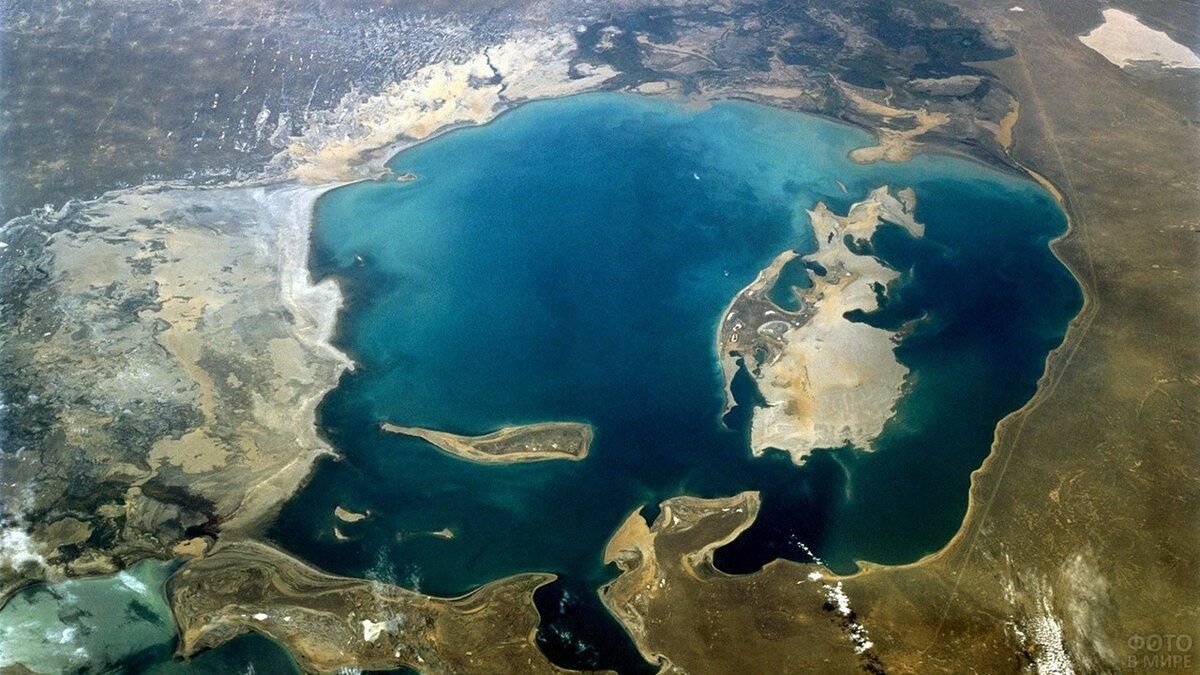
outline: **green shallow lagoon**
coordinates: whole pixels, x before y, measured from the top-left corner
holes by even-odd
[[[538,594],[543,649],[564,666],[636,669],[641,660],[596,600],[595,589],[613,574],[600,561],[604,543],[630,510],[677,495],[726,496],[749,488],[763,492],[761,519],[737,541],[718,552],[717,565],[730,572],[750,572],[776,556],[806,560],[801,541],[841,572],[853,569],[855,559],[902,564],[937,549],[955,533],[965,512],[970,473],[988,453],[996,422],[1031,397],[1045,359],[1080,306],[1078,287],[1047,246],[1065,227],[1065,218],[1049,195],[1033,183],[959,158],[927,154],[905,164],[857,165],[846,153],[873,140],[863,131],[820,118],[739,102],[719,103],[702,110],[628,95],[596,94],[528,104],[482,127],[456,130],[399,154],[390,164],[396,173],[413,172],[418,180],[362,182],[327,193],[318,203],[312,245],[313,275],[338,278],[346,295],[337,342],[357,363],[319,408],[321,429],[345,458],[321,463],[310,484],[288,504],[270,536],[300,556],[334,573],[385,578],[434,594],[459,594],[496,577],[533,570],[559,573],[563,579]],[[723,424],[721,380],[713,343],[723,307],[782,249],[814,247],[805,211],[822,200],[839,213],[883,184],[914,188],[927,237],[914,241],[896,227],[882,227],[872,243],[876,255],[903,273],[884,309],[861,320],[896,328],[920,317],[896,351],[911,373],[907,391],[872,454],[850,449],[817,453],[801,468],[779,453],[751,458],[746,439],[747,406],[738,407]],[[569,420],[590,421],[597,434],[586,461],[484,467],[450,457],[419,440],[379,432],[380,421],[475,435],[511,424]],[[332,512],[337,505],[373,515],[360,523],[337,523]],[[752,406],[753,385],[738,378],[739,401]],[[452,540],[427,535],[445,527],[455,532]],[[334,538],[335,524],[350,541]]]
[[[177,565],[148,559],[120,573],[103,577],[35,585],[16,594],[0,610],[0,673],[19,666],[36,673],[94,673],[160,675],[222,675],[235,673],[284,675],[301,672],[283,647],[258,634],[247,634],[187,661],[173,658],[177,635],[163,586]]]

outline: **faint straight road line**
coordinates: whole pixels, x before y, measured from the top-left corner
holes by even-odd
[[[991,492],[975,516],[967,537],[966,549],[961,562],[953,572],[954,583],[942,611],[930,645],[923,649],[922,654],[937,643],[949,612],[956,600],[965,569],[972,559],[982,527],[999,492],[1016,447],[1019,443],[1029,417],[1035,411],[1053,394],[1077,353],[1080,344],[1089,332],[1100,307],[1100,301],[1092,287],[1095,279],[1095,267],[1092,253],[1090,232],[1086,225],[1090,220],[1080,199],[1067,199],[1077,193],[1058,140],[1054,126],[1046,112],[1043,100],[1034,85],[1024,52],[1019,49],[1014,59],[1018,65],[1047,141],[1054,152],[1067,192],[1064,196],[1064,205],[1078,217],[1070,219],[1068,235],[1077,234],[1087,267],[1087,279],[1079,279],[1085,294],[1085,306],[1068,331],[1068,338],[1059,349],[1066,357],[1056,366],[1048,366],[1045,386],[1037,391],[1034,397],[1025,407],[1014,413],[1016,426],[1008,443],[996,442],[993,446],[1001,461]],[[1036,8],[1045,22],[1045,12],[1039,0]],[[1063,39],[1055,32],[1055,41],[1061,43]]]

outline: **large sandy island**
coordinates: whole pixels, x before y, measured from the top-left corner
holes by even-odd
[[[722,322],[719,339],[726,382],[730,382],[742,359],[756,380],[766,406],[755,410],[751,430],[752,451],[756,456],[771,448],[787,451],[798,464],[814,449],[851,445],[867,451],[893,412],[908,370],[895,359],[895,333],[846,319],[847,312],[875,310],[878,306],[878,293],[899,275],[871,255],[854,252],[845,240],[867,241],[885,220],[900,225],[915,237],[923,236],[924,228],[911,217],[915,199],[911,190],[902,190],[895,196],[883,186],[852,207],[846,216],[838,216],[820,203],[809,214],[819,249],[802,259],[811,265],[808,273],[813,285],[796,293],[802,308],[792,313],[777,306],[767,298],[785,264],[798,256],[795,252],[785,252],[732,302]]]

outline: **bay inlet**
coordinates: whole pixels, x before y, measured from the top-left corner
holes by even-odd
[[[357,363],[318,408],[321,431],[344,457],[321,463],[309,484],[286,507],[269,535],[286,548],[332,573],[381,578],[432,594],[457,595],[498,577],[526,571],[556,572],[561,580],[538,593],[541,647],[562,666],[638,670],[641,658],[595,597],[595,589],[614,574],[600,560],[606,540],[632,510],[678,495],[725,497],[747,489],[762,492],[760,520],[717,554],[717,566],[732,573],[751,572],[778,556],[808,561],[802,543],[842,573],[854,570],[856,560],[907,563],[941,547],[958,528],[966,508],[970,473],[988,453],[996,423],[1032,396],[1047,353],[1058,345],[1081,300],[1077,285],[1047,246],[1067,226],[1051,195],[1032,182],[960,158],[926,153],[904,164],[856,164],[847,155],[873,141],[868,133],[824,119],[740,102],[719,102],[703,110],[629,95],[593,94],[527,104],[483,126],[456,130],[398,154],[389,166],[414,180],[365,181],[326,193],[317,203],[310,261],[315,279],[335,278],[346,295],[335,344]],[[853,319],[897,332],[896,359],[909,371],[899,402],[870,453],[851,447],[823,449],[797,467],[783,452],[751,457],[748,434],[756,386],[744,370],[733,381],[736,405],[727,415],[715,341],[723,310],[780,252],[816,250],[807,212],[821,202],[839,215],[884,185],[913,189],[922,238],[885,223],[871,238],[869,252],[898,273],[879,309]],[[462,461],[415,437],[381,432],[383,423],[477,437],[503,428],[555,422],[587,424],[594,434],[582,461],[497,464]],[[335,519],[337,507],[371,516],[350,523]],[[804,285],[803,268],[788,269],[789,284]]]

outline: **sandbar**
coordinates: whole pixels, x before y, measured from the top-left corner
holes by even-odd
[[[467,436],[414,427],[405,427],[387,423],[380,425],[383,431],[422,438],[447,453],[459,458],[480,463],[521,463],[561,459],[579,461],[587,456],[593,434],[590,425],[572,422],[552,422],[506,427],[488,434],[477,436]]]

